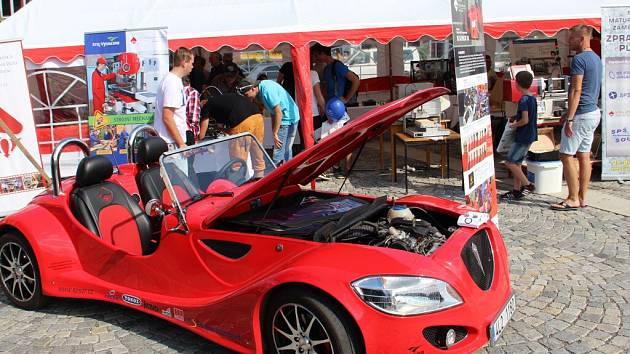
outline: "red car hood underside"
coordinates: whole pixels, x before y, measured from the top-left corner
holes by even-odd
[[[227,210],[242,201],[254,198],[270,191],[278,190],[282,186],[299,184],[304,185],[308,183],[367,141],[382,134],[390,125],[410,111],[423,104],[449,92],[446,88],[438,87],[419,91],[395,101],[376,108],[362,115],[318,143],[297,155],[289,161],[283,164],[268,175],[251,185],[245,190],[238,194],[222,209]]]

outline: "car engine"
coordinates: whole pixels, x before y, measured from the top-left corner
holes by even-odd
[[[396,249],[428,256],[437,250],[457,228],[455,219],[450,216],[426,210],[420,207],[401,205],[390,205],[384,195],[369,202],[352,196],[335,196],[320,194],[316,192],[304,193],[282,199],[278,203],[278,207],[270,210],[262,207],[238,216],[224,219],[219,227],[235,231],[252,232],[310,240],[325,243],[351,243]]]
[[[399,218],[394,218],[389,220],[385,217],[380,217],[375,222],[363,220],[358,222],[343,232],[321,241],[355,243],[397,249],[424,255],[430,255],[436,250],[446,241],[447,237],[429,222],[422,219],[415,218],[411,219]]]

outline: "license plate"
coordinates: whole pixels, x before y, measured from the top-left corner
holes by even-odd
[[[490,325],[489,327],[490,345],[495,345],[498,339],[506,327],[508,323],[515,311],[516,307],[516,299],[514,295],[511,295],[510,299],[507,302],[499,314]]]

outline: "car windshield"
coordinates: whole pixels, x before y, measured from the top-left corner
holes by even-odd
[[[173,201],[181,206],[201,199],[206,196],[232,196],[235,188],[249,182],[265,176],[275,169],[275,166],[267,154],[256,139],[250,133],[246,133],[202,142],[193,146],[165,153],[161,159],[161,174]]]

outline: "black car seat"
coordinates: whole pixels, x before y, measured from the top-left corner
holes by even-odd
[[[136,155],[136,163],[140,169],[136,177],[136,182],[140,192],[141,199],[144,204],[153,199],[163,201],[163,196],[165,189],[165,185],[160,175],[159,163],[159,159],[162,154],[168,150],[167,144],[161,137],[148,137],[140,142],[138,148]]]
[[[76,175],[74,188],[70,196],[70,207],[74,215],[80,223],[104,241],[131,254],[138,255],[144,255],[152,253],[157,245],[152,241],[151,224],[149,218],[125,189],[115,183],[107,181],[112,175],[113,171],[112,163],[106,157],[97,155],[84,158],[79,164]]]
[[[136,155],[136,161],[139,171],[136,177],[136,182],[139,189],[141,198],[144,204],[155,198],[165,204],[171,204],[170,197],[165,193],[166,187],[160,175],[159,157],[169,149],[166,143],[161,137],[148,137],[139,143]],[[190,172],[188,176],[172,163],[166,166],[173,187],[180,201],[188,200],[195,196],[200,194],[199,191],[190,180],[190,178],[195,178],[195,174]]]

